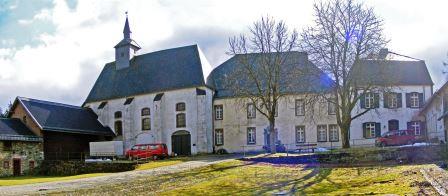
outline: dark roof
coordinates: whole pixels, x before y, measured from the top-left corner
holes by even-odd
[[[137,56],[132,59],[130,67],[118,70],[116,69],[115,62],[108,63],[104,67],[88,96],[85,102],[86,103],[117,98],[129,97],[137,95],[175,89],[201,86],[205,85],[201,61],[197,45],[187,46],[159,51]]]
[[[0,118],[0,140],[10,140],[31,141],[41,141],[41,138],[37,136],[24,125],[19,119],[7,118]]]
[[[46,131],[65,132],[96,135],[113,136],[114,134],[109,128],[105,127],[97,120],[98,116],[89,108],[86,108],[58,103],[27,98],[17,97],[18,101],[22,103],[25,108],[37,122],[42,129]]]
[[[320,92],[324,92],[330,90],[333,83],[331,79],[312,63],[309,61],[306,53],[296,52],[286,52],[280,54],[285,55],[285,61],[282,66],[282,75],[286,75],[286,77],[281,77],[283,80],[279,83],[283,84],[281,91],[282,93],[293,94]],[[260,67],[258,61],[262,58],[262,54],[256,53],[252,53],[250,54],[242,54],[236,55],[220,65],[211,72],[207,79],[207,85],[208,85],[216,90],[215,98],[222,98],[239,96],[231,87],[227,87],[226,78],[231,78],[236,74],[235,70],[241,70],[244,65],[241,61],[251,62],[250,64],[258,68]],[[246,80],[244,76],[238,76],[239,84],[242,85],[246,85],[250,86],[253,82]],[[289,73],[301,73],[294,75]],[[271,55],[275,55],[273,52]]]
[[[433,85],[433,82],[429,73],[426,65],[424,61],[411,61],[389,60],[360,60],[355,63],[351,71],[351,74],[360,85],[366,84],[385,85]]]

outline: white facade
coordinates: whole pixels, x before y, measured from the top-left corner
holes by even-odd
[[[191,139],[191,154],[204,153],[208,153],[212,152],[212,92],[209,88],[201,87],[200,90],[205,90],[206,95],[197,95],[196,88],[189,88],[162,92],[164,93],[160,101],[154,101],[155,96],[160,93],[154,93],[134,96],[132,101],[129,105],[124,105],[126,98],[107,100],[107,104],[101,109],[98,108],[102,101],[90,103],[86,103],[84,107],[90,107],[99,117],[100,122],[114,130],[115,122],[120,120],[123,125],[123,135],[114,139],[124,141],[124,149],[127,150],[136,144],[159,143],[165,143],[168,147],[168,152],[172,152],[172,143],[171,139],[173,134],[178,131],[186,131],[190,133]],[[144,108],[150,108],[150,112],[151,130],[143,130],[142,125],[142,119],[141,110]],[[176,114],[185,112],[186,120],[186,127],[176,127]],[[185,111],[178,112],[176,109],[176,103],[185,103]],[[122,118],[115,118],[114,114],[118,111],[122,112]]]
[[[352,121],[350,131],[350,142],[352,146],[363,145],[375,145],[375,138],[365,138],[363,134],[363,123],[369,122],[376,123],[380,123],[380,129],[382,134],[390,130],[389,123],[390,120],[398,120],[398,130],[403,130],[408,129],[407,123],[413,121],[418,121],[423,122],[423,120],[418,118],[418,113],[422,105],[418,107],[413,108],[407,107],[406,101],[406,93],[423,93],[423,104],[431,97],[432,93],[432,86],[403,86],[395,87],[389,91],[396,93],[401,93],[402,97],[401,107],[397,108],[384,108],[384,94],[379,92],[379,107],[371,110],[365,114],[356,119]],[[353,111],[352,116],[353,116],[365,110],[361,108],[359,101],[357,105]],[[421,124],[421,129],[424,129],[424,123]]]
[[[324,101],[314,104],[314,113],[313,113],[311,104],[305,104],[305,110],[303,114],[296,114],[296,100],[305,100],[305,96],[301,95],[291,95],[280,100],[278,107],[278,114],[276,118],[275,127],[278,133],[278,140],[288,148],[296,148],[296,144],[307,143],[318,143],[319,146],[326,147],[341,147],[340,130],[337,130],[338,139],[334,141],[330,141],[328,127],[336,124],[336,117],[332,114],[328,115],[328,103]],[[223,108],[222,119],[216,119],[216,110],[215,108],[214,121],[215,138],[217,131],[223,130],[223,145],[216,145],[216,137],[215,140],[215,150],[224,149],[230,152],[255,151],[261,151],[266,143],[268,138],[265,134],[269,124],[265,116],[256,111],[256,118],[248,118],[247,109],[248,102],[244,102],[240,99],[234,98],[227,98],[223,99],[215,99],[213,103],[215,107],[220,105]],[[318,124],[327,127],[327,135],[325,141],[318,142],[317,130]],[[248,129],[253,127],[255,127],[256,141],[253,145],[248,142]],[[298,126],[304,128],[304,141],[299,139],[296,132]]]
[[[420,116],[424,118],[426,122],[427,129],[428,139],[434,141],[442,141],[446,142],[447,138],[446,134],[448,133],[447,128],[448,119],[446,116],[447,107],[448,103],[447,104],[448,98],[448,94],[447,83],[442,88],[435,93],[420,112]]]

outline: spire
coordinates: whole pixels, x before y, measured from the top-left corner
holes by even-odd
[[[126,12],[126,19],[123,32],[124,37],[125,39],[129,38],[128,39],[130,38],[130,34],[132,33],[129,26],[128,17],[128,13],[126,10],[125,14]]]

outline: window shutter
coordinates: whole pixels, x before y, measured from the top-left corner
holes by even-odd
[[[406,93],[406,107],[409,108],[410,108],[410,98],[411,94],[410,93]]]
[[[422,108],[423,107],[424,99],[423,101],[424,97],[423,99],[423,93],[418,93],[419,101],[419,107]]]
[[[420,121],[420,125],[421,135],[426,135],[426,122]]]
[[[375,137],[380,137],[381,135],[381,123],[375,123]]]
[[[360,104],[361,108],[363,108],[364,110],[365,106],[365,94],[364,94],[360,96]]]
[[[366,127],[366,123],[363,123],[362,126],[363,134],[363,138],[367,138],[367,133],[366,135],[367,130]]]
[[[389,100],[390,96],[394,95],[390,93],[384,93],[383,98],[384,102],[383,100],[383,107],[385,108],[389,108]]]
[[[397,98],[397,108],[401,108],[402,106],[402,93],[398,93],[396,94]]]
[[[407,122],[407,129],[410,130],[411,130],[411,122]]]
[[[374,93],[374,108],[379,108],[379,93]]]

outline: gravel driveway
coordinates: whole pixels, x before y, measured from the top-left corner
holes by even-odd
[[[150,175],[160,175],[174,173],[179,172],[210,165],[221,162],[232,160],[238,158],[242,157],[238,155],[227,155],[225,156],[206,156],[202,157],[197,160],[189,161],[174,165],[168,166],[145,170],[124,172],[95,177],[81,179],[71,180],[56,182],[52,182],[32,184],[24,185],[6,186],[0,187],[0,195],[15,195],[38,194],[44,194],[50,191],[61,190],[75,189],[79,189],[91,187],[133,179]]]

